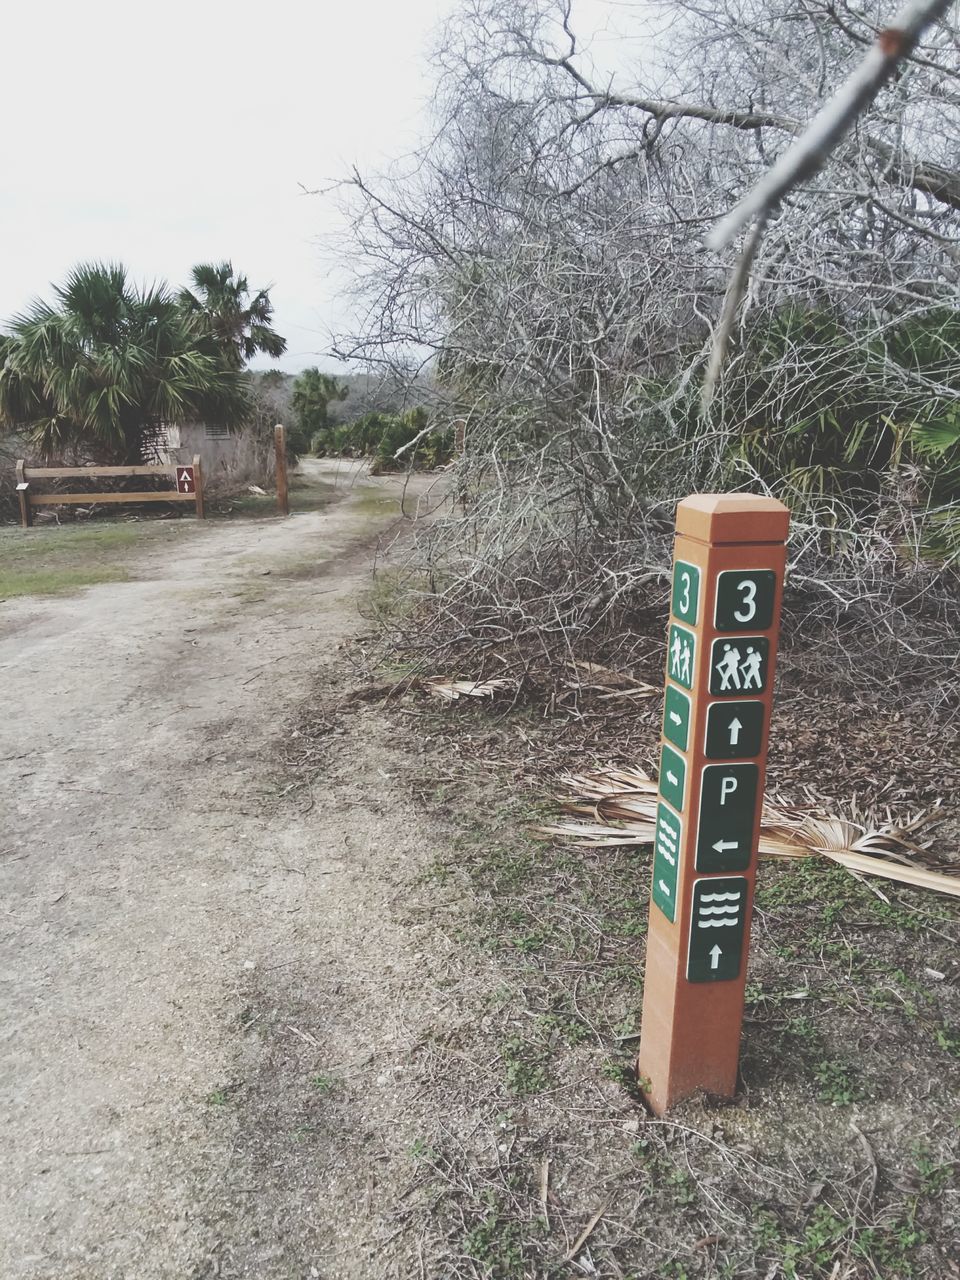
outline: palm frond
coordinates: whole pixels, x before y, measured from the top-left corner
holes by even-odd
[[[937,815],[936,808],[899,823],[891,820],[874,826],[831,814],[817,806],[789,806],[768,799],[762,808],[759,856],[783,858],[825,857],[855,874],[874,876],[960,898],[960,866],[936,860],[916,837]],[[572,840],[581,847],[600,848],[627,845],[653,845],[659,792],[655,781],[638,769],[612,769],[579,775],[567,775],[560,779],[566,793],[559,800],[561,810],[571,815],[571,819],[536,828],[538,834]]]

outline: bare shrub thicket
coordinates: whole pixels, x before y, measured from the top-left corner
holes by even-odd
[[[425,554],[431,583],[423,601],[436,626],[415,641],[475,672],[506,662],[528,670],[574,656],[630,657],[648,610],[662,611],[672,505],[685,491],[750,487],[783,496],[795,514],[788,634],[832,671],[839,656],[888,688],[893,674],[940,685],[955,670],[960,542],[960,332],[956,309],[960,248],[960,62],[956,11],[927,37],[817,178],[787,198],[767,223],[717,392],[706,410],[699,399],[705,364],[737,248],[719,256],[704,249],[704,234],[796,135],[884,26],[889,5],[811,0],[678,0],[652,19],[653,6],[620,9],[648,39],[644,56],[629,66],[598,67],[577,39],[576,10],[567,0],[468,0],[450,23],[436,53],[435,132],[413,161],[376,180],[356,173],[348,188],[352,249],[367,321],[340,350],[399,372],[416,357],[434,370],[439,412],[466,420],[466,449],[456,471],[456,500],[433,528]]]

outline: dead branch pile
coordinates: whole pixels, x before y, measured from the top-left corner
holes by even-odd
[[[838,7],[818,0],[715,0],[673,4],[663,31],[642,30],[644,54],[629,66],[596,64],[578,39],[576,8],[565,0],[465,0],[438,48],[435,136],[409,165],[377,181],[356,174],[347,186],[348,246],[368,324],[340,341],[340,354],[394,371],[432,369],[436,412],[466,424],[451,506],[422,546],[423,611],[400,643],[470,677],[546,679],[569,659],[594,659],[628,669],[649,653],[649,620],[662,611],[673,504],[684,493],[747,487],[781,496],[795,514],[786,641],[809,652],[812,675],[858,676],[877,697],[904,685],[933,701],[957,696],[960,538],[960,174],[955,167],[960,125],[958,31],[952,19],[930,29],[857,128],[768,219],[716,392],[705,412],[698,393],[736,250],[705,252],[703,235],[737,195],[747,190],[851,71],[889,17],[885,3]]]

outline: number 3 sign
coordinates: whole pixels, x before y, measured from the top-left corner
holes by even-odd
[[[748,630],[753,631],[763,631],[770,627],[772,620],[776,574],[769,570],[757,570],[749,571],[735,570],[721,572],[718,576],[715,618],[715,626],[718,631],[729,632]]]

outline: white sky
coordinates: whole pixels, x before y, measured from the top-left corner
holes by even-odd
[[[280,363],[292,372],[312,363],[335,368],[325,352],[328,331],[345,313],[316,238],[337,224],[332,203],[300,193],[343,175],[352,163],[368,171],[414,147],[431,83],[425,57],[438,24],[455,0],[315,0],[307,4],[238,0],[169,0],[148,6],[140,0],[50,0],[4,7],[4,162],[0,186],[0,325],[82,260],[120,260],[135,278],[186,283],[193,263],[230,258],[255,287],[272,284],[276,328],[287,337],[289,351]],[[580,28],[604,28],[612,6],[620,29],[632,27],[639,7],[619,0],[579,0]]]

